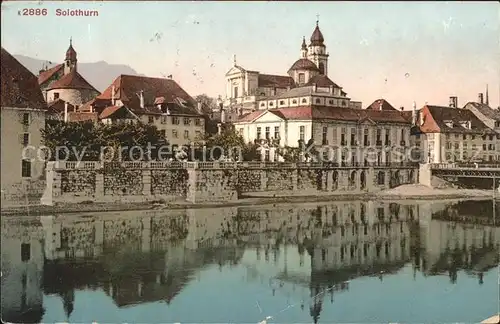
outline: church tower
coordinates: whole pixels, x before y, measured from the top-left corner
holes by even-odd
[[[316,21],[316,26],[311,36],[310,41],[311,42],[308,49],[308,59],[316,64],[320,71],[320,74],[328,76],[328,59],[329,55],[326,51],[326,47],[324,44],[324,38],[319,28],[319,20]]]
[[[308,50],[307,45],[305,39],[305,37],[303,37],[303,41],[301,47],[301,54],[300,58],[303,59],[307,59]]]
[[[72,40],[70,37],[70,44],[68,50],[67,48],[66,55],[64,65],[64,75],[68,74],[69,73],[74,70],[76,73],[77,67],[77,54],[73,47],[72,46]]]

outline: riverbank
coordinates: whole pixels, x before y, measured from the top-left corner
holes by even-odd
[[[288,203],[303,203],[337,201],[368,200],[382,200],[394,202],[407,201],[458,200],[466,199],[473,200],[491,200],[494,193],[490,190],[462,189],[447,188],[441,189],[435,189],[416,184],[404,185],[376,193],[313,193],[290,191],[248,193],[243,198],[236,201],[193,204],[185,201],[178,201],[170,203],[163,203],[159,202],[129,203],[120,202],[114,203],[96,203],[58,204],[53,206],[37,205],[21,206],[2,208],[1,216],[36,216],[66,213],[126,211],[141,210],[197,209],[208,208],[230,207]]]

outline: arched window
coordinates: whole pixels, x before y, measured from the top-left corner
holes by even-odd
[[[301,102],[303,103],[307,103],[307,102],[306,98],[303,98]]]

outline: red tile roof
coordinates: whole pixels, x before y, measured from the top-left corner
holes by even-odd
[[[85,80],[76,70],[72,70],[72,71],[65,75],[61,78],[50,85],[47,90],[58,89],[84,89],[93,90],[99,93],[96,89]]]
[[[407,113],[403,113],[399,111],[387,111],[363,110],[351,108],[346,108],[322,106],[314,106],[303,106],[268,110],[268,111],[285,120],[335,120],[344,121],[361,122],[368,119],[374,122],[388,122],[410,124],[411,122],[411,115]],[[237,122],[251,122],[266,112],[266,110],[260,110],[242,116]]]
[[[479,134],[496,133],[475,116],[474,113],[467,109],[454,108],[441,106],[425,105],[420,111],[420,115],[424,122],[419,127],[421,132],[426,133],[460,133]],[[461,124],[470,121],[471,127],[470,129],[462,126]],[[447,127],[446,122],[452,122],[452,127]]]
[[[384,99],[377,99],[370,105],[365,109],[370,110],[380,110],[380,105],[382,105],[382,110],[389,110],[387,111],[394,110],[398,110],[392,106],[389,102]]]
[[[48,104],[48,112],[53,113],[64,113],[65,107],[65,101],[59,98],[59,99],[56,100],[49,103]],[[73,104],[68,103],[68,112],[72,112],[75,110],[75,106],[71,105]]]
[[[41,73],[38,77],[38,83],[41,85],[51,78],[54,74],[58,72],[63,68],[63,64],[59,64]]]
[[[119,118],[123,118],[123,116],[127,116],[128,118],[133,118],[128,109],[126,106],[110,106],[103,109],[99,116],[99,119],[104,119],[112,117],[114,116]],[[121,115],[117,116],[117,113]]]
[[[89,120],[94,121],[94,122],[98,120],[98,115],[97,113],[83,112],[69,112],[68,115],[68,120],[72,122],[88,121]]]
[[[36,76],[32,73],[3,48],[1,48],[1,103],[1,107],[24,108],[42,109],[47,110],[47,105],[39,86]]]
[[[131,110],[136,113],[161,113],[158,109],[155,104],[156,99],[163,96],[165,103],[171,108],[171,112],[175,112],[179,114],[194,115],[199,115],[196,109],[197,105],[196,101],[183,89],[173,80],[169,79],[127,75],[120,75],[102,94],[97,97],[97,101],[102,100],[111,100],[112,88],[114,84],[115,90],[115,99],[120,100]],[[140,104],[139,93],[143,90],[144,104],[145,108],[141,108]]]
[[[269,87],[282,88],[286,88],[291,87],[292,89],[295,85],[293,78],[292,78],[288,76],[272,75],[266,74],[259,74],[258,77],[258,87]]]

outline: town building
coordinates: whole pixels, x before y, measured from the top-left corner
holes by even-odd
[[[449,107],[430,105],[426,105],[418,111],[418,123],[412,131],[412,143],[418,148],[421,153],[420,158],[421,162],[428,163],[459,162],[466,162],[495,161],[500,159],[500,134],[496,132],[475,115],[473,111],[480,112],[479,107],[482,111],[485,107],[479,103],[470,103],[466,105],[466,109],[457,108],[458,97],[450,97],[450,103]]]
[[[246,142],[255,142],[261,145],[262,159],[266,161],[283,161],[279,148],[292,147],[299,147],[304,143],[314,143],[314,147],[317,151],[321,151],[323,161],[331,161],[337,163],[371,163],[375,164],[401,162],[409,161],[409,153],[410,131],[412,124],[412,117],[416,112],[392,110],[383,110],[383,105],[379,105],[379,110],[335,107],[308,104],[294,107],[260,110],[242,116],[234,125],[238,133],[242,135]]]
[[[74,50],[71,39],[70,44],[66,52],[64,63],[55,66],[49,69],[42,69],[38,77],[38,82],[46,100],[51,108],[49,112],[52,118],[68,120],[68,112],[65,108],[65,102],[71,105],[72,111],[76,111],[78,107],[99,95],[101,93],[93,87],[78,71],[77,52]]]
[[[45,128],[45,117],[47,106],[35,76],[2,47],[1,52],[1,163],[1,175],[2,207],[6,201],[24,198],[31,192],[31,188],[37,184],[44,185],[44,163],[42,159],[36,159],[35,150],[42,146],[42,134],[41,130]],[[29,146],[35,147],[23,156],[24,149]]]
[[[155,125],[164,135],[171,145],[184,146],[204,137],[205,129],[205,119],[200,110],[200,105],[183,89],[173,79],[125,75],[119,75],[103,93],[81,107],[78,112],[86,114],[89,119],[97,116],[100,121],[106,123],[129,122],[140,121],[144,123]]]
[[[466,104],[463,108],[469,110],[479,119],[487,126],[492,129],[499,133],[500,133],[500,109],[494,109],[489,106],[489,100],[488,89],[486,89],[486,98],[484,98],[483,93],[478,93],[478,102],[470,102]]]
[[[303,38],[300,52],[300,58],[292,64],[286,75],[271,75],[245,69],[236,63],[236,57],[233,61],[233,66],[226,74],[226,94],[225,99],[220,99],[223,107],[221,118],[222,122],[233,122],[240,116],[259,109],[268,109],[294,107],[306,105],[323,105],[331,107],[361,108],[361,102],[355,102],[350,99],[345,91],[328,77],[328,54],[322,33],[317,22],[314,30],[311,36],[309,45],[306,44],[305,38]]]

